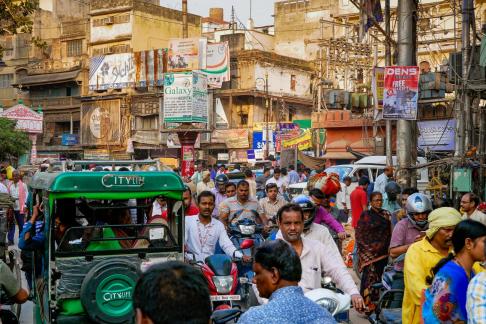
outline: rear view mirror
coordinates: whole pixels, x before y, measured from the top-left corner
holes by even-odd
[[[254,246],[254,241],[251,239],[245,239],[245,241],[244,239],[240,245],[240,249],[242,249],[242,250],[250,248]]]

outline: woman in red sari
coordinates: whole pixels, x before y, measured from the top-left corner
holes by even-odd
[[[372,312],[374,308],[372,301],[377,300],[379,292],[370,288],[375,283],[381,282],[381,278],[385,267],[388,261],[388,252],[391,236],[391,214],[382,208],[383,198],[381,192],[373,192],[370,196],[370,208],[362,212],[356,228],[355,235],[359,260],[358,265],[362,275],[361,280],[360,293],[364,298],[365,304],[368,308],[368,312]]]

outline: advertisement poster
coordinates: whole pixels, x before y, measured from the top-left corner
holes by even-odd
[[[255,159],[259,159],[260,160],[264,158],[264,152],[266,148],[266,131],[253,131],[253,148],[255,156]],[[270,156],[275,154],[276,132],[270,128],[269,132],[269,136],[270,140],[269,145],[269,152]]]
[[[381,109],[383,108],[384,86],[384,77],[385,69],[382,67],[374,67],[373,69],[372,80],[372,91],[376,110],[377,109]]]
[[[309,130],[304,131],[302,134],[297,137],[282,141],[282,149],[293,148],[298,148],[299,151],[306,150],[312,148],[312,135],[311,130],[307,129]]]
[[[198,122],[203,123],[207,123],[208,119],[208,102],[207,79],[204,74],[196,72],[192,73],[169,73],[165,74],[164,83],[163,118],[164,123]]]
[[[189,177],[193,175],[194,171],[194,147],[190,146],[186,146],[184,145],[181,150],[182,154],[181,175],[184,177]]]
[[[177,72],[186,71],[201,70],[206,68],[206,62],[207,38],[186,38],[182,39],[169,39],[168,58],[168,72]]]
[[[135,67],[132,53],[123,53],[121,54],[117,54],[102,56],[98,56],[90,58],[89,85],[89,89],[92,90],[120,89],[134,86],[135,74]]]
[[[94,102],[82,103],[81,110],[81,145],[119,145],[121,139],[120,100],[101,100]]]
[[[436,151],[453,151],[455,148],[455,131],[456,121],[453,119],[446,120],[438,120],[422,121],[416,122],[419,130],[418,145],[421,148]]]
[[[206,74],[208,79],[208,85],[213,88],[222,88],[222,83],[230,80],[230,62],[229,47],[227,42],[223,42],[219,43],[207,44],[206,68],[201,71]]]
[[[419,77],[419,66],[392,66],[385,68],[383,108],[383,118],[396,120],[400,119],[411,120],[416,120],[417,116],[418,87]]]

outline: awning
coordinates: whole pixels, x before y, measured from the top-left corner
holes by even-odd
[[[75,81],[81,70],[75,70],[73,71],[41,74],[35,75],[29,75],[22,78],[15,84],[11,85],[15,87],[18,86],[26,87],[47,84],[55,84],[62,83],[70,81]]]
[[[318,169],[324,167],[325,167],[326,161],[326,160],[321,158],[317,158],[305,155],[300,151],[297,151],[298,159],[305,167],[313,169]]]
[[[340,160],[355,160],[357,159],[356,156],[349,152],[327,152],[326,154],[320,157],[321,159]]]

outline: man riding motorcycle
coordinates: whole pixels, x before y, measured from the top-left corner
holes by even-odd
[[[407,212],[407,217],[399,221],[395,226],[392,234],[389,253],[392,258],[396,258],[402,254],[406,253],[411,244],[422,239],[425,235],[424,232],[428,227],[428,215],[432,210],[432,202],[427,196],[421,193],[414,193],[407,198],[406,208]],[[403,262],[399,262],[395,267],[396,270],[403,270]]]
[[[212,215],[212,217],[218,218],[219,214],[219,206],[223,200],[224,201],[227,198],[226,193],[226,185],[229,181],[228,175],[224,174],[220,174],[215,177],[214,181],[215,183],[215,187],[211,191],[215,196],[215,206]]]
[[[364,310],[364,303],[355,284],[335,246],[326,245],[318,241],[303,237],[304,227],[304,217],[302,209],[299,205],[293,204],[288,204],[280,209],[277,215],[277,219],[280,231],[277,235],[277,239],[282,239],[290,244],[297,252],[301,260],[303,271],[301,280],[298,284],[306,291],[316,289],[321,287],[321,277],[323,272],[330,277],[343,292],[350,295],[354,307],[359,311]]]

